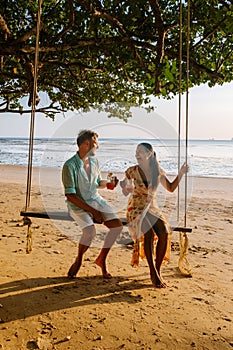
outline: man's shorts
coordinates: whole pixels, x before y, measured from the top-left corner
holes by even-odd
[[[74,210],[69,208],[69,214],[78,224],[82,230],[86,227],[93,225],[94,223],[92,214],[81,209]],[[105,221],[111,221],[109,220],[119,219],[119,218],[115,213],[112,207],[106,203],[107,204],[99,204],[98,202],[94,202],[94,203],[93,207],[97,210],[101,212]]]

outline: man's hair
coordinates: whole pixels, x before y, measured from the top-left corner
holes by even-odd
[[[77,145],[79,146],[87,140],[91,140],[93,136],[99,137],[97,136],[99,135],[95,132],[91,130],[81,130],[78,135],[77,138]]]

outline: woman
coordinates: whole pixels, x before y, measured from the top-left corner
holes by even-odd
[[[155,153],[151,144],[142,142],[138,145],[136,151],[136,158],[138,164],[127,169],[125,173],[125,179],[120,182],[123,194],[126,196],[131,193],[128,201],[126,218],[129,225],[129,229],[135,243],[131,265],[138,266],[140,258],[146,257],[149,267],[151,280],[153,285],[158,288],[165,288],[166,284],[162,279],[160,270],[163,261],[168,260],[170,249],[170,245],[171,229],[165,218],[157,206],[155,200],[155,193],[160,182],[164,188],[170,192],[175,191],[182,177],[188,170],[188,166],[184,163],[174,181],[170,182],[166,175],[160,167]],[[154,264],[153,257],[154,240],[156,243],[156,259]]]

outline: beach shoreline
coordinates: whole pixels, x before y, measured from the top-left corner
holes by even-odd
[[[6,350],[44,349],[49,350],[105,349],[147,350],[152,349],[187,350],[193,348],[199,350],[231,350],[233,345],[232,274],[233,268],[232,258],[233,238],[233,179],[226,178],[198,177],[192,178],[192,186],[187,214],[188,226],[192,227],[192,233],[188,234],[189,244],[188,259],[193,271],[193,278],[184,278],[177,268],[179,256],[179,233],[173,232],[171,261],[162,270],[163,276],[168,284],[168,288],[159,290],[152,287],[146,261],[141,261],[137,271],[130,266],[132,248],[121,244],[116,244],[109,254],[108,267],[113,276],[112,280],[108,281],[102,279],[99,268],[93,263],[100,248],[95,244],[88,250],[78,278],[73,280],[66,279],[67,271],[77,252],[77,244],[63,233],[69,230],[69,222],[61,222],[62,228],[55,221],[36,218],[32,220],[33,236],[32,253],[25,254],[27,227],[23,225],[20,211],[25,205],[27,167],[0,165],[0,230],[1,234],[0,247],[0,278],[1,282],[0,325],[1,333],[0,348]],[[54,179],[59,176],[61,170],[52,168],[33,168],[31,205],[37,207],[42,206],[41,184],[49,189],[49,199],[53,197],[60,189],[60,179],[54,185]],[[106,232],[101,224],[97,226],[97,235],[100,242]],[[64,202],[64,194],[60,193],[59,198]],[[112,196],[109,192],[110,202]]]
[[[190,187],[191,187],[192,195],[197,196],[201,195],[205,196],[209,196],[215,198],[221,198],[224,193],[224,198],[229,200],[233,199],[233,178],[221,177],[192,176],[188,175],[188,179]],[[32,185],[39,186],[45,183],[51,186],[56,186],[57,184],[61,185],[61,168],[54,168],[32,167]],[[25,189],[27,182],[27,167],[23,166],[13,165],[0,165],[0,174],[1,182],[9,182],[25,184]],[[121,179],[125,176],[123,172],[116,172],[115,174]],[[106,178],[107,172],[102,172],[103,178]],[[54,183],[54,179],[58,179],[59,182]],[[174,174],[169,176],[173,178]]]

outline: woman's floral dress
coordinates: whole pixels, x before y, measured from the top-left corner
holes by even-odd
[[[131,265],[135,267],[139,266],[139,258],[143,259],[145,257],[144,248],[144,236],[141,230],[141,226],[144,218],[147,212],[151,213],[154,216],[162,220],[167,228],[168,236],[168,242],[167,249],[164,260],[165,261],[169,260],[170,251],[171,243],[171,228],[166,219],[161,212],[156,203],[155,196],[158,184],[156,188],[152,189],[151,183],[147,187],[144,183],[139,172],[138,164],[127,169],[125,173],[127,178],[132,180],[134,187],[132,192],[129,198],[127,208],[126,217],[128,224],[130,233],[134,241],[134,247]],[[154,255],[158,238],[155,233],[154,244]],[[159,178],[164,173],[160,168],[160,174]]]

